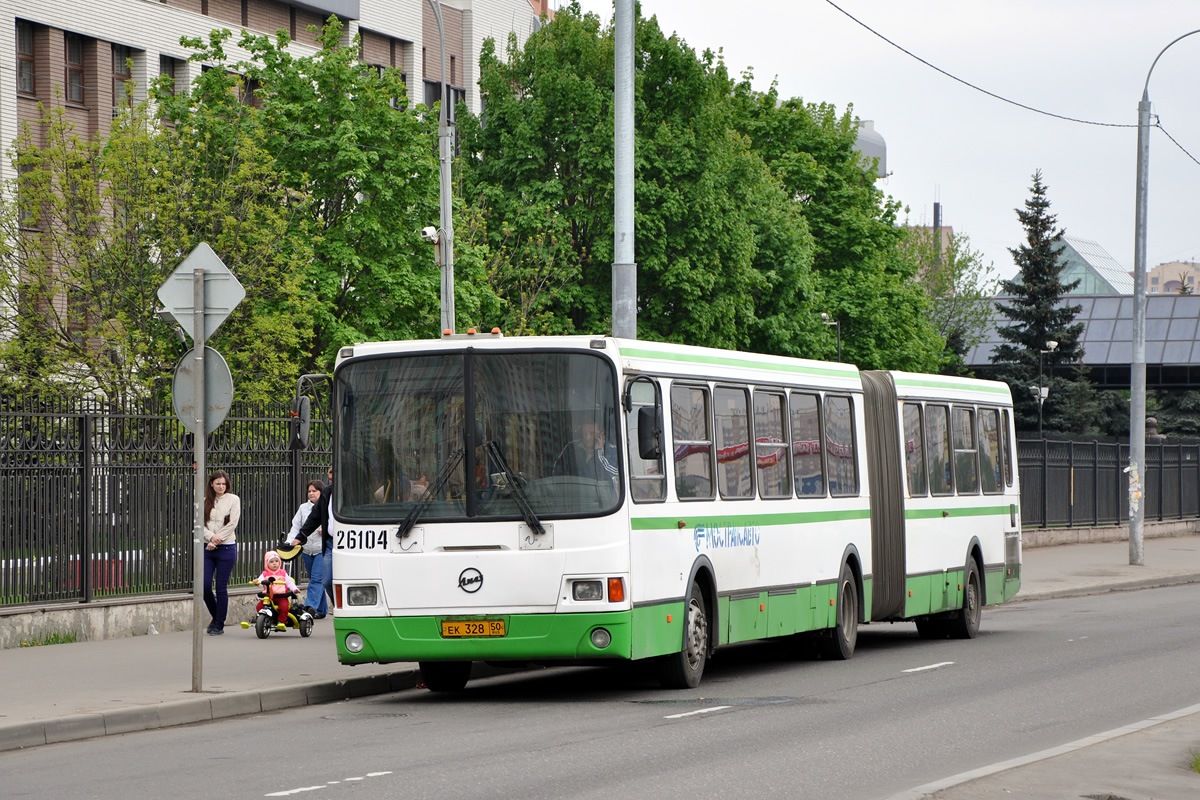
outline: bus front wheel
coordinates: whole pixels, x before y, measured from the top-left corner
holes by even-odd
[[[664,688],[675,689],[695,688],[700,683],[706,663],[709,633],[704,594],[698,583],[693,582],[687,599],[682,646],[680,651],[661,657],[660,668],[660,683]]]
[[[423,683],[431,692],[458,692],[464,688],[469,679],[472,665],[469,661],[449,661],[445,662],[419,662],[419,667]]]

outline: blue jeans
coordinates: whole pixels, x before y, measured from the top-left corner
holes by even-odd
[[[220,545],[212,550],[204,549],[204,602],[212,618],[210,628],[223,629],[226,621],[228,606],[228,584],[236,561],[237,553],[236,543]],[[215,595],[213,588],[215,577]]]
[[[302,553],[302,559],[309,577],[309,583],[306,594],[305,604],[315,610],[317,614],[325,614],[329,611],[327,599],[332,601],[332,539],[325,539],[322,552],[315,554]]]

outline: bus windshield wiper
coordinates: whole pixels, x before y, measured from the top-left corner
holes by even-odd
[[[532,508],[522,487],[523,478],[519,477],[511,471],[501,453],[498,445],[492,440],[487,440],[484,444],[485,449],[506,478],[514,499],[521,511],[527,525],[538,534],[545,534],[545,529]]]
[[[419,517],[441,490],[450,474],[464,455],[464,448],[460,447],[454,450],[438,472],[434,481],[414,503],[398,530],[398,538],[402,539],[408,536]]]

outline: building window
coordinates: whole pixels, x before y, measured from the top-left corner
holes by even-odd
[[[169,56],[160,55],[159,60],[159,75],[169,83],[169,91],[172,95],[176,94],[176,59]]]
[[[448,82],[451,84],[458,84],[456,66],[456,57],[453,55],[449,55],[449,60],[450,78]]]
[[[16,26],[17,34],[17,86],[18,92],[32,95],[36,94],[34,75],[34,39],[33,24],[17,20]]]
[[[66,34],[67,88],[67,101],[83,105],[85,101],[84,82],[83,42],[82,37],[74,34]]]
[[[129,91],[129,83],[132,79],[130,62],[132,58],[132,51],[129,47],[121,45],[112,45],[112,57],[114,114],[114,118],[119,109],[131,106],[131,97]]]

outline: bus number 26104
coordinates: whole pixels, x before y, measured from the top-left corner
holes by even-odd
[[[336,533],[335,548],[341,550],[366,550],[378,548],[387,549],[387,530],[341,530]]]

